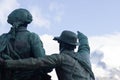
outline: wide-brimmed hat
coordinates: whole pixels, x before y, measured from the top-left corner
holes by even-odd
[[[58,40],[57,41],[66,43],[72,45],[79,45],[79,43],[77,41],[77,36],[74,32],[66,30],[64,30],[59,37],[54,37],[53,41],[54,40]]]

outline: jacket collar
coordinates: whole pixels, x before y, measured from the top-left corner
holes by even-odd
[[[61,54],[66,54],[71,55],[75,53],[74,50],[64,50],[59,53]]]
[[[27,31],[27,27],[19,27],[17,31]]]

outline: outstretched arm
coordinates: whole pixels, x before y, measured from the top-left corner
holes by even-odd
[[[45,68],[43,69],[52,69],[60,65],[61,60],[61,56],[58,55],[58,54],[54,54],[50,56],[46,56],[42,58],[30,58],[26,59],[12,60],[8,60],[4,61],[6,62],[6,68],[13,69],[22,69],[25,70],[23,69],[27,70],[38,69],[38,68],[41,69]]]

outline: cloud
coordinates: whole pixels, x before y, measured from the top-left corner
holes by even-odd
[[[100,36],[90,37],[89,40],[91,49],[91,53],[92,52],[96,50],[99,50],[103,52],[104,54],[103,62],[104,61],[105,61],[107,65],[114,67],[114,66],[117,67],[115,66],[119,67],[120,65],[118,62],[117,64],[117,60],[119,60],[120,53],[119,55],[120,51],[119,49],[120,47],[120,42],[119,44],[120,38],[120,33],[115,33],[113,34]]]
[[[54,54],[52,53],[57,53],[58,55],[59,51],[59,44],[57,43],[58,42],[53,40],[53,37],[54,36],[45,34],[41,36],[40,37],[43,42],[43,45],[45,49],[47,55]]]
[[[120,80],[120,67],[119,69],[115,68],[114,68],[107,70],[106,70],[99,68],[96,67],[95,71],[96,70],[97,70],[95,76],[96,74],[96,80]]]
[[[20,7],[19,6],[18,2],[15,0],[10,0],[12,1],[6,0],[2,0],[0,3],[0,12],[1,10],[0,17],[0,22],[1,24],[5,24],[7,19],[8,14],[13,10],[16,8]]]
[[[115,79],[120,80],[120,68],[114,68],[110,70],[110,78],[113,78],[115,80]]]
[[[51,24],[51,21],[46,18],[45,17],[41,12],[42,12],[39,7],[35,6],[37,7],[33,6],[32,5],[30,12],[31,10],[31,12],[33,16],[33,25],[36,26],[49,28]]]
[[[104,53],[102,51],[96,50],[95,51],[91,53],[91,60],[92,64],[96,64],[97,66],[98,67],[102,67],[100,68],[106,69],[107,68],[106,63],[101,60],[104,58]]]
[[[8,26],[7,20],[7,16],[8,16],[10,12],[19,7],[20,4],[15,0],[1,0],[0,3],[0,34],[6,32],[7,30],[5,29],[9,27],[5,27]]]
[[[62,19],[62,17],[64,13],[64,8],[63,4],[56,2],[49,2],[48,5],[44,5],[44,9],[43,6],[39,6],[38,4],[36,5],[29,6],[29,11],[32,13],[33,17],[33,23],[32,21],[33,26],[40,27],[44,27],[49,29],[49,27],[50,29],[53,22],[53,24],[56,23],[60,23]]]
[[[58,41],[54,41],[53,38],[53,37],[54,36],[45,34],[41,36],[40,37],[43,43],[43,45],[45,49],[46,54],[49,55],[56,53],[57,55],[59,52],[59,46],[57,42]],[[48,74],[52,75],[52,80],[58,80],[56,74],[54,69],[51,73]]]
[[[1,0],[0,7],[0,12],[1,10],[0,17],[1,15],[0,20],[0,26],[2,26],[0,30],[0,34],[5,32],[9,32],[7,31],[10,29],[6,30],[6,25],[8,29],[9,27],[7,26],[11,26],[7,23],[7,17],[11,11],[12,11],[17,8],[22,7],[27,9],[32,13],[33,17],[33,23],[32,21],[31,26],[35,27],[39,27],[50,28],[52,24],[61,22],[62,16],[64,13],[64,8],[63,4],[56,2],[49,2],[48,5],[44,5],[44,6],[37,4],[35,5],[34,3],[32,6],[28,4],[28,5],[23,4],[23,2],[21,1],[17,2],[17,0],[10,0],[12,1],[6,0]],[[46,10],[43,10],[43,6],[44,8]],[[38,0],[37,2],[39,2]]]
[[[95,74],[96,78],[96,80],[120,80],[120,76],[119,78],[120,75],[118,74],[120,71],[120,63],[118,61],[120,60],[119,56],[120,56],[119,52],[120,54],[120,42],[119,44],[120,38],[120,33],[116,33],[112,34],[109,34],[101,36],[97,36],[89,37],[89,39],[91,50],[91,61],[93,66],[93,70]]]

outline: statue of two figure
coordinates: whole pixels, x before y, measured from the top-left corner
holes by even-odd
[[[43,47],[43,44],[38,35],[34,33],[27,30],[27,27],[30,22],[31,24],[32,18],[32,16],[28,10],[19,8],[21,9],[19,9],[14,10],[11,14],[9,14],[7,22],[12,25],[11,30],[7,33],[4,34],[0,36],[0,80],[51,80],[51,76],[50,76],[46,73],[50,72],[55,68],[58,78],[58,80],[95,80],[94,75],[91,68],[90,57],[90,48],[88,42],[87,36],[86,36],[82,33],[78,31],[77,34],[73,32],[68,30],[64,30],[59,37],[54,37],[54,41],[55,39],[59,44],[59,54],[54,54],[49,56],[45,56],[45,51]],[[73,50],[77,47],[75,46],[78,46],[78,51],[76,52]]]

